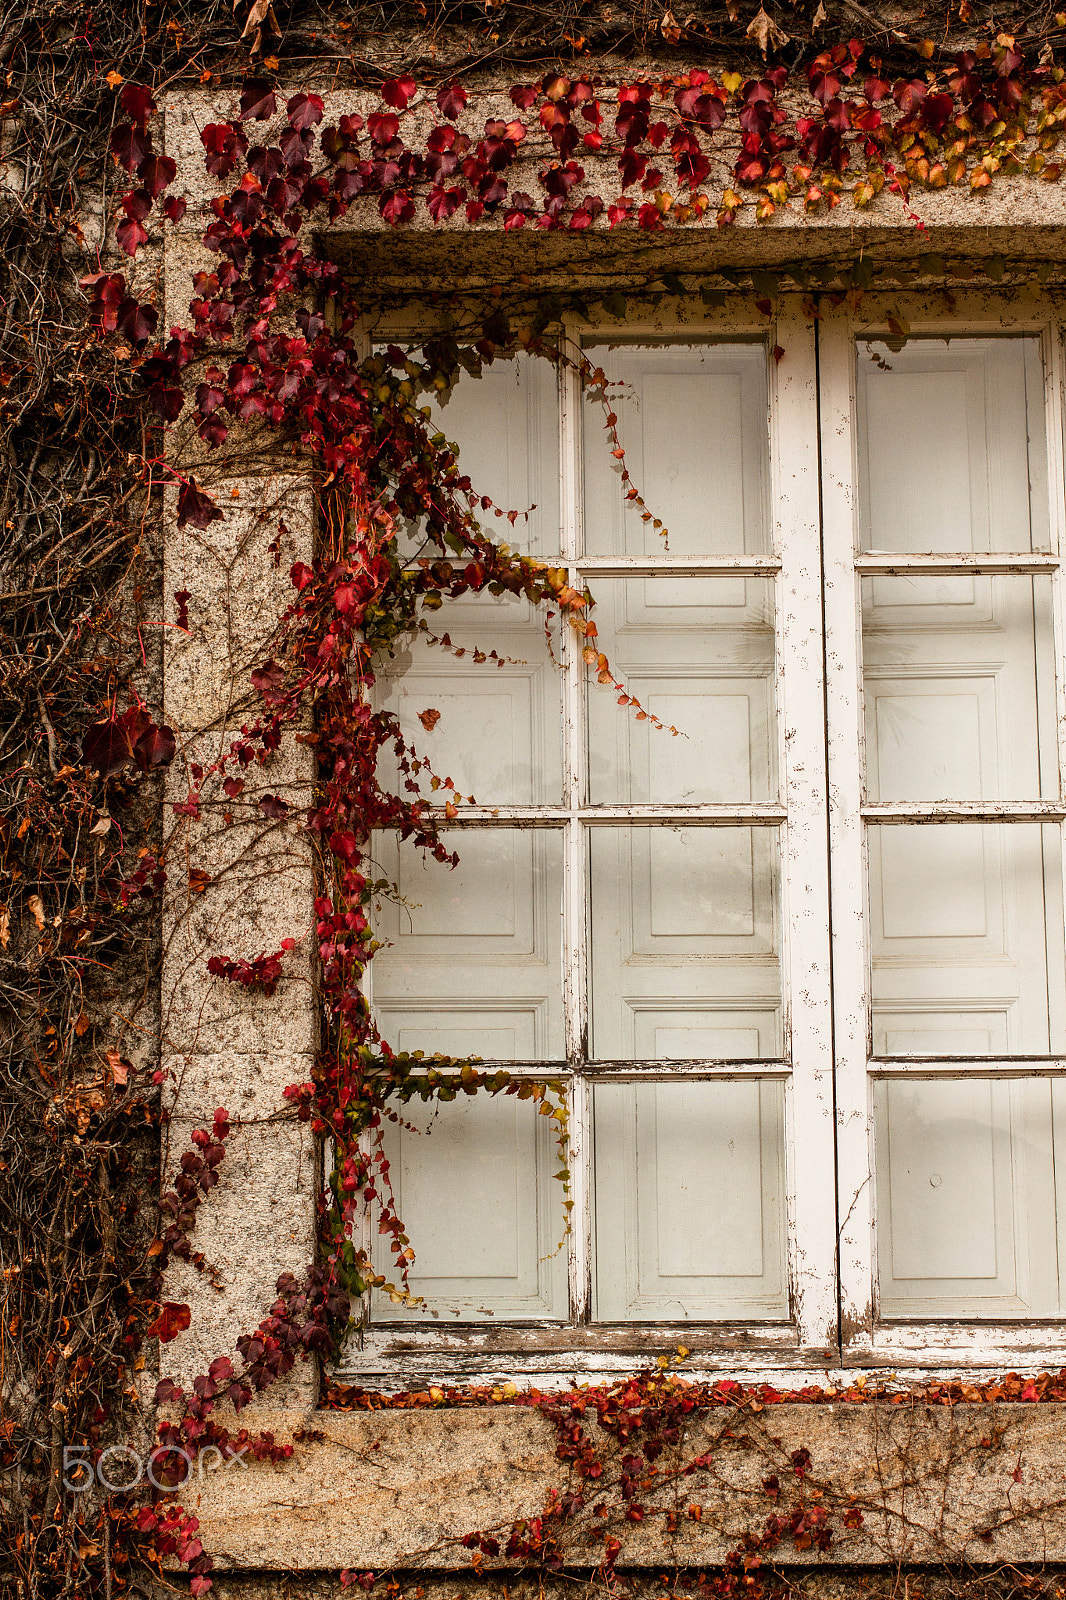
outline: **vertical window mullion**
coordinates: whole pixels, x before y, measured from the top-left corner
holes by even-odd
[[[1055,324],[1045,330],[1041,341],[1045,376],[1045,413],[1047,436],[1048,482],[1051,547],[1060,560],[1051,577],[1053,622],[1057,779],[1056,797],[1061,798],[1066,791],[1066,584],[1062,564],[1066,546],[1066,463],[1064,459],[1066,416],[1066,364],[1063,347],[1063,329]],[[1066,906],[1066,828],[1060,823],[1061,892]]]
[[[564,801],[569,813],[565,828],[564,863],[564,1005],[567,1058],[570,1074],[570,1223],[568,1253],[571,1318],[578,1323],[588,1322],[591,1310],[592,1147],[590,1090],[581,1070],[587,1055],[588,1023],[587,980],[587,856],[580,811],[586,796],[587,752],[583,703],[585,673],[580,641],[565,621],[562,645],[565,664],[564,713]],[[561,549],[570,585],[578,588],[581,582],[576,564],[580,551],[581,483],[581,374],[570,365],[560,368]],[[567,327],[564,348],[580,348],[578,337]]]
[[[838,1196],[839,1220],[838,1249],[843,1360],[872,1348],[873,1284],[873,1205],[871,1111],[867,1069],[866,847],[861,817],[863,728],[861,699],[859,616],[855,559],[856,450],[854,432],[854,356],[848,311],[824,308],[819,325],[819,376],[821,396],[822,520],[827,678],[829,817],[833,978],[833,1019],[836,1065]]]
[[[782,842],[782,875],[785,984],[791,1064],[791,1218],[794,1307],[800,1347],[829,1360],[836,1355],[837,1303],[835,1268],[834,1106],[829,945],[828,848],[825,825],[825,714],[819,554],[819,489],[817,423],[817,367],[814,329],[797,298],[780,301],[775,339],[785,352],[773,368],[771,441],[774,547],[783,564],[777,579],[780,765],[787,816]]]

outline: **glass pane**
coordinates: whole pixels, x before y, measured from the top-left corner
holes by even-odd
[[[1054,643],[1051,579],[1020,577],[863,578],[863,673],[868,797],[872,800],[897,801],[1032,799],[1058,796]]]
[[[1053,1136],[1062,1137],[1063,1087],[1050,1081],[914,1080],[883,1080],[875,1086],[878,1276],[881,1315],[891,1317],[1044,1317],[1061,1313],[1059,1246],[1062,1216],[1057,1219]]]
[[[481,376],[461,375],[446,404],[433,406],[435,426],[458,448],[460,472],[469,477],[475,495],[488,495],[500,512],[476,510],[478,518],[490,536],[518,550],[548,559],[557,557],[560,551],[558,382],[555,368],[547,359],[523,355],[485,365]],[[513,529],[504,518],[510,510],[520,513]],[[418,540],[412,542],[412,555],[420,546]]]
[[[616,695],[590,677],[588,695],[590,790],[592,803],[764,802],[776,797],[776,734],[774,700],[774,622],[772,581],[740,578],[595,580],[593,586],[599,645],[640,705],[679,735],[660,730],[616,704]]]
[[[1061,850],[1058,827],[1035,824],[933,824],[869,827],[870,910],[872,929],[873,1048],[875,1056],[907,1054],[969,1057],[1059,1053],[1066,1051],[1066,955],[1063,937]]]
[[[562,1184],[554,1179],[559,1159],[548,1122],[531,1102],[480,1093],[445,1104],[414,1102],[398,1110],[410,1127],[389,1124],[384,1137],[396,1207],[416,1255],[410,1278],[410,1292],[427,1300],[424,1308],[396,1306],[382,1293],[373,1295],[373,1322],[424,1321],[427,1317],[481,1319],[566,1318],[568,1295]],[[385,1250],[375,1264],[396,1282]]]
[[[931,552],[1019,552],[1050,549],[1044,393],[1039,340],[1029,337],[938,340],[911,339],[898,353],[879,343],[860,341],[857,349],[860,548],[864,551]]]
[[[451,777],[458,793],[483,805],[559,803],[562,794],[561,703],[563,678],[545,637],[543,621],[524,600],[481,595],[445,602],[429,621],[434,637],[448,645],[417,636],[393,657],[379,683],[378,704],[398,716],[404,735],[439,777]],[[403,784],[391,745],[382,751],[379,770],[385,785]],[[432,799],[428,775],[422,779],[423,791]]]
[[[785,1258],[783,1130],[783,1085],[754,1081],[595,1085],[594,1091],[595,1274],[593,1315],[600,1320],[649,1320],[783,1318],[788,1314]]]
[[[588,553],[651,556],[665,554],[769,553],[766,348],[761,344],[624,346],[594,345],[587,348],[588,358],[622,386],[608,391],[632,481],[642,494],[650,511],[668,527],[668,542],[626,501],[621,462],[613,459],[602,406],[589,396],[583,408],[584,536]]]
[[[381,902],[375,926],[390,943],[376,954],[370,968],[373,1006],[383,1036],[394,1049],[505,1061],[563,1059],[561,951],[562,903],[562,832],[495,828],[448,831],[447,843],[460,854],[459,866],[450,870],[389,834],[375,841],[382,875],[398,885],[402,900]]]
[[[596,1059],[661,1060],[767,1059],[781,1056],[781,987],[777,901],[778,855],[776,828],[646,826],[623,828],[605,826],[591,829],[592,1050]]]

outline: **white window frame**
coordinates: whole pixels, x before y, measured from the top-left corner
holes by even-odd
[[[576,371],[563,371],[560,394],[561,546],[571,585],[662,571],[774,578],[779,805],[587,805],[583,728],[586,673],[577,644],[565,643],[564,801],[560,806],[464,807],[450,829],[507,824],[550,826],[564,832],[564,999],[567,1063],[506,1065],[514,1075],[564,1077],[569,1087],[572,1223],[568,1244],[570,1323],[368,1326],[341,1362],[338,1374],[349,1381],[395,1383],[608,1375],[629,1369],[652,1350],[686,1345],[698,1370],[757,1375],[822,1372],[838,1368],[999,1366],[1066,1361],[1066,1325],[876,1321],[872,1097],[875,1079],[895,1075],[1066,1075],[1066,1059],[1035,1061],[868,1059],[869,980],[864,824],[919,820],[1066,821],[1064,804],[865,805],[858,583],[864,572],[1050,573],[1055,591],[1056,684],[1060,772],[1066,773],[1063,584],[1058,556],[857,556],[855,340],[885,335],[890,317],[907,317],[913,335],[1038,334],[1044,355],[1051,525],[1055,551],[1063,549],[1063,337],[1048,295],[953,294],[864,296],[857,309],[822,298],[815,321],[808,296],[781,295],[769,319],[749,295],[728,295],[720,308],[676,300],[631,309],[626,318],[568,322],[562,334],[574,349],[583,341],[746,338],[764,344],[767,364],[772,555],[722,558],[581,556],[581,391]],[[784,1082],[790,1321],[771,1324],[592,1324],[591,1084],[595,1081],[736,1080],[753,1076]],[[585,1062],[583,1051],[587,998],[585,944],[588,825],[679,823],[696,826],[765,825],[779,827],[782,910],[783,1058],[703,1063]],[[375,341],[417,339],[428,326],[408,315],[383,319],[367,331]]]
[[[844,1366],[994,1367],[1066,1363],[1066,1322],[1056,1320],[998,1322],[949,1320],[881,1321],[877,1314],[872,1094],[876,1079],[906,1076],[1044,1078],[1066,1075],[1066,1058],[970,1059],[873,1056],[870,1035],[870,967],[866,897],[866,823],[973,821],[1064,823],[1064,802],[867,803],[863,787],[864,749],[858,585],[864,573],[1050,575],[1054,600],[1057,737],[1060,783],[1066,771],[1066,697],[1061,554],[1064,545],[1063,332],[1052,297],[1023,291],[1000,293],[946,291],[927,295],[865,295],[857,307],[825,307],[819,327],[826,635],[833,643],[828,655],[829,805],[837,1081],[840,1238],[841,1357]],[[889,335],[889,318],[907,318],[911,336],[1033,335],[1040,339],[1044,376],[1051,553],[998,554],[986,556],[859,555],[857,520],[856,341]]]

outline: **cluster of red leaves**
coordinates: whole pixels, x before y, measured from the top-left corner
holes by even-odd
[[[284,956],[296,946],[297,941],[290,937],[282,941],[280,949],[270,954],[263,953],[254,958],[234,960],[216,955],[208,960],[207,969],[210,973],[268,997],[274,994],[281,975]]]
[[[835,1405],[842,1404],[933,1405],[1066,1402],[1066,1371],[1027,1376],[1011,1372],[986,1381],[932,1379],[903,1388],[862,1379],[843,1387],[813,1385],[783,1390],[764,1383],[745,1385],[731,1378],[698,1383],[675,1374],[671,1383],[690,1398],[693,1412],[725,1408],[758,1410],[777,1404]],[[560,1405],[560,1396],[534,1388],[515,1393],[513,1386],[483,1385],[446,1386],[390,1394],[353,1385],[329,1384],[322,1400],[328,1409],[353,1410],[470,1408],[500,1405],[539,1407]],[[657,1371],[637,1374],[611,1384],[582,1387],[564,1397],[582,1416],[590,1410],[608,1417],[640,1411],[649,1384],[658,1389],[662,1379]]]
[[[196,1597],[211,1589],[210,1569],[212,1560],[204,1553],[202,1544],[198,1536],[199,1520],[180,1505],[172,1505],[162,1511],[155,1507],[143,1507],[136,1515],[136,1526],[142,1534],[149,1535],[149,1540],[142,1544],[143,1553],[160,1563],[168,1557],[175,1557],[191,1572],[190,1591]]]
[[[82,739],[82,751],[85,764],[106,778],[114,776],[131,764],[144,773],[172,762],[176,749],[175,734],[169,726],[156,724],[146,707],[136,703],[120,716],[113,706],[108,717],[89,725]]]
[[[226,1109],[220,1108],[215,1111],[211,1130],[195,1129],[191,1136],[191,1149],[182,1154],[172,1188],[163,1194],[159,1208],[159,1235],[152,1252],[161,1257],[158,1268],[163,1269],[171,1255],[175,1255],[202,1270],[205,1264],[202,1254],[192,1251],[190,1237],[195,1227],[199,1205],[219,1180],[218,1168],[224,1158],[226,1142],[233,1128]],[[166,1341],[183,1330],[171,1320],[165,1328],[153,1326],[147,1331]],[[187,1307],[181,1307],[186,1316],[183,1326],[188,1327]]]

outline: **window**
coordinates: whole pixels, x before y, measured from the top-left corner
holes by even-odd
[[[477,804],[459,808],[454,874],[385,839],[381,863],[402,889],[374,967],[372,999],[387,1038],[403,1048],[474,1055],[566,1081],[571,1102],[573,1223],[566,1245],[549,1128],[525,1103],[480,1096],[420,1114],[428,1129],[390,1131],[396,1196],[418,1253],[413,1284],[434,1314],[377,1305],[350,1374],[418,1360],[441,1377],[481,1361],[512,1372],[632,1364],[634,1351],[677,1342],[746,1370],[1020,1359],[1023,1350],[1062,1351],[1066,1265],[1066,965],[1061,837],[1064,702],[1061,600],[1062,440],[1058,337],[1040,304],[977,297],[908,311],[912,335],[900,349],[888,326],[901,309],[865,298],[858,314],[824,304],[818,322],[784,296],[772,324],[749,304],[567,331],[622,387],[614,400],[633,478],[670,533],[667,542],[627,502],[598,408],[542,361],[515,362],[461,385],[441,418],[476,486],[507,508],[537,507],[518,540],[592,589],[601,646],[639,703],[677,736],[619,706],[565,641],[561,671],[537,617],[514,601],[453,601],[436,614],[451,651],[421,642],[395,663],[384,692],[429,754]],[[429,707],[442,713],[430,738],[416,720]]]

